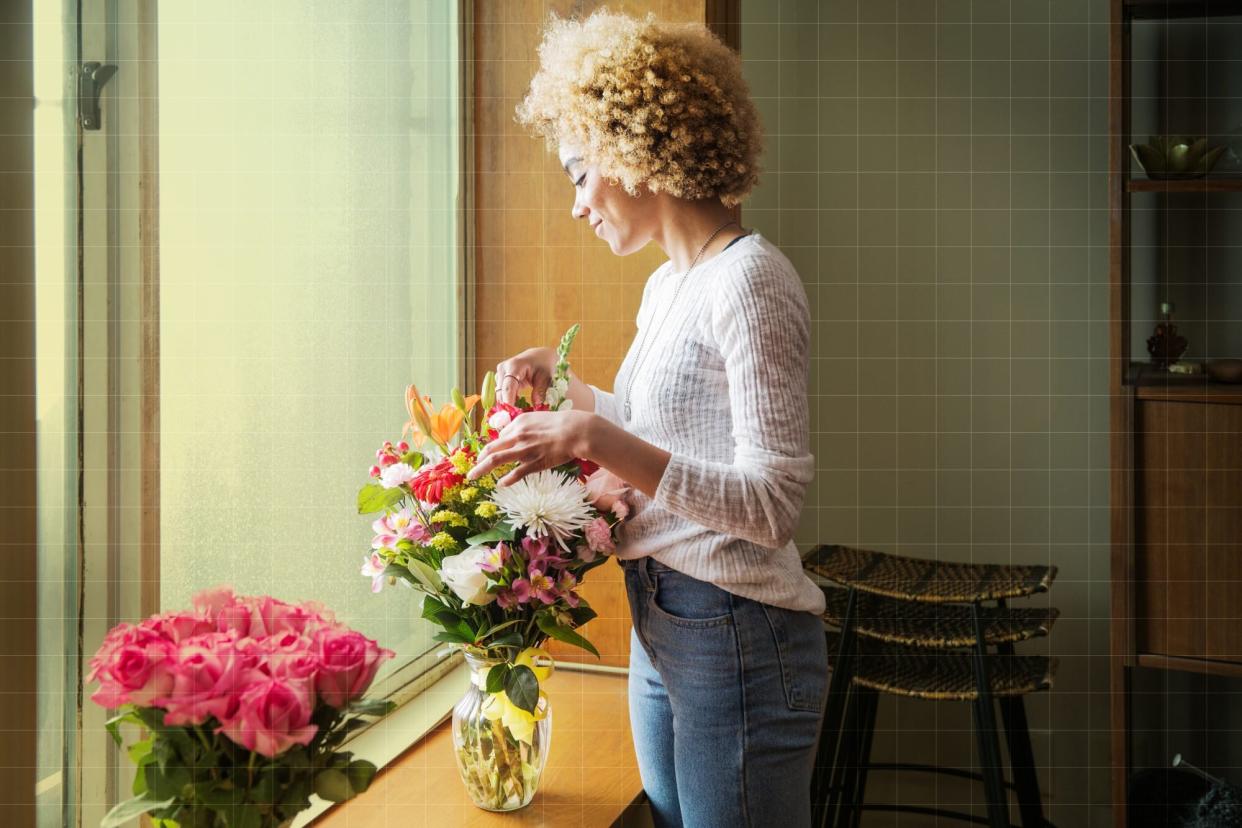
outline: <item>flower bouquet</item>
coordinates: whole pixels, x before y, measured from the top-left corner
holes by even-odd
[[[132,791],[135,796],[112,809],[100,825],[120,827],[144,812],[161,828],[268,828],[285,825],[309,805],[311,792],[339,803],[368,788],[377,767],[339,749],[346,735],[391,710],[391,702],[362,699],[382,662],[394,655],[359,633],[334,621],[330,613],[316,604],[290,604],[268,597],[239,597],[225,587],[198,593],[192,611],[161,614],[136,624],[122,623],[111,630],[92,660],[88,680],[100,682],[91,700],[104,707],[122,709],[106,726],[119,746],[122,742],[119,726],[124,722],[140,726],[144,738],[130,745],[127,752],[137,766]]]
[[[495,402],[495,375],[486,374],[480,395],[465,396],[457,389],[437,414],[412,385],[405,396],[410,417],[405,430],[413,444],[384,442],[357,501],[360,514],[377,513],[371,551],[364,559],[362,574],[372,578],[375,592],[388,583],[402,583],[422,593],[421,616],[442,628],[433,637],[463,651],[472,675],[472,687],[453,712],[457,765],[474,804],[489,810],[513,810],[529,803],[546,759],[550,735],[550,706],[540,684],[553,670],[552,660],[542,646],[550,637],[599,655],[595,647],[575,630],[597,615],[577,591],[585,574],[615,550],[615,533],[628,508],[618,480],[588,461],[579,459],[526,476],[507,486],[496,485],[516,464],[505,465],[472,481],[466,479],[481,450],[519,417],[532,410],[563,411],[570,407],[567,355],[579,327],[574,325],[561,340],[555,374],[543,404]]]

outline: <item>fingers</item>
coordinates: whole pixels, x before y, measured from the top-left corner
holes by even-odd
[[[497,487],[501,488],[509,486],[519,481],[526,476],[547,469],[554,467],[543,460],[530,462],[523,462],[519,466],[497,481]]]
[[[497,383],[497,400],[508,405],[515,404],[518,394],[523,386],[521,372],[507,361],[499,364],[496,369]]]
[[[486,449],[480,456],[476,464],[467,475],[467,480],[474,480],[491,472],[496,468],[522,459],[523,449],[517,447],[511,448],[495,448],[494,444]]]

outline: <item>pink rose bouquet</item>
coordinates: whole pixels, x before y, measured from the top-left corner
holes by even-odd
[[[122,623],[111,630],[92,660],[88,680],[99,684],[91,699],[106,708],[121,708],[107,726],[119,745],[121,723],[140,725],[146,736],[128,749],[137,766],[132,798],[117,805],[103,821],[102,826],[121,826],[142,813],[183,826],[277,826],[307,807],[312,792],[332,801],[343,801],[367,788],[377,768],[339,749],[346,735],[392,708],[389,702],[362,699],[381,665],[394,654],[334,620],[329,612],[316,604],[291,604],[268,597],[242,597],[224,587],[197,594],[193,610],[154,616],[137,624]]]

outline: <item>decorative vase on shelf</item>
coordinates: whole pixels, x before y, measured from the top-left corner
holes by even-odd
[[[1157,324],[1152,336],[1147,339],[1147,349],[1153,364],[1163,368],[1168,368],[1171,364],[1176,363],[1185,352],[1188,346],[1188,341],[1177,333],[1177,327],[1172,322],[1171,317],[1174,307],[1171,303],[1161,303],[1161,313],[1164,317],[1163,321]]]
[[[518,810],[530,803],[537,789],[549,752],[551,736],[551,712],[547,695],[541,692],[533,715],[511,704],[504,692],[492,693],[487,692],[487,676],[494,666],[505,663],[503,659],[489,659],[467,652],[463,654],[470,670],[471,684],[466,693],[454,707],[452,717],[452,733],[457,766],[470,797],[476,806],[489,811],[502,812]]]

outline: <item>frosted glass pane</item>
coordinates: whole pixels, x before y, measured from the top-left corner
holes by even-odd
[[[355,495],[382,440],[399,438],[404,415],[402,390],[408,381],[443,399],[458,375],[457,327],[458,61],[454,2],[274,4],[215,0],[160,9],[161,597],[165,607],[184,606],[199,588],[227,582],[243,592],[323,601],[341,617],[399,652],[398,664],[432,648],[430,626],[419,620],[411,592],[393,587],[376,597],[358,570],[370,543],[369,521],[355,513]]]

